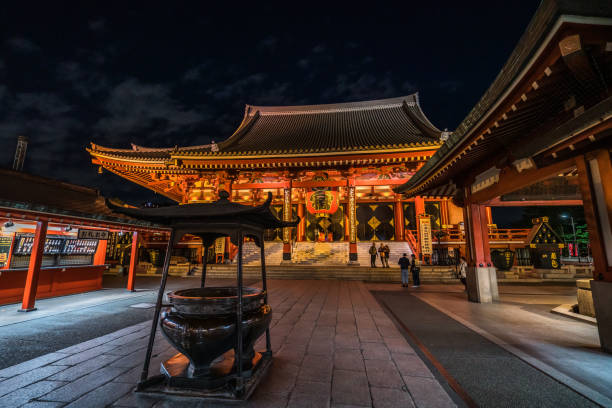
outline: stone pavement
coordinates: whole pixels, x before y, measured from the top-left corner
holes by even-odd
[[[285,281],[270,281],[270,302],[273,308],[272,343],[275,354],[273,366],[246,406],[251,407],[419,407],[450,407],[456,405],[361,282],[335,281]],[[190,402],[165,400],[133,393],[133,389],[141,371],[150,323],[145,322],[0,370],[0,407],[92,407],[115,406],[120,407],[211,406],[196,400]],[[155,373],[161,362],[177,352],[158,334],[151,364],[151,374]]]

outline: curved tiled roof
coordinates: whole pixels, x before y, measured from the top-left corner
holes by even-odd
[[[581,16],[589,19],[596,18],[601,22],[612,17],[612,3],[608,0],[575,1],[571,0],[543,0],[512,53],[490,86],[449,138],[415,175],[403,185],[396,188],[396,192],[405,192],[412,191],[412,196],[416,187],[421,188],[430,176],[440,169],[473,134],[479,123],[492,113],[496,106],[505,96],[506,92],[513,87],[515,82],[519,80],[537,54],[538,50],[549,40],[551,34],[562,17],[566,17],[571,21],[582,21]],[[439,180],[440,184],[448,180],[444,178]]]
[[[247,105],[243,119],[237,130],[226,140],[218,144],[218,151],[212,151],[210,145],[158,149],[154,148],[145,148],[134,145],[132,149],[111,149],[92,144],[91,152],[126,159],[154,160],[169,159],[174,155],[201,156],[244,155],[261,154],[325,152],[336,152],[408,148],[412,146],[436,145],[440,143],[440,131],[427,118],[419,106],[418,93],[406,96],[388,99],[335,104],[269,107]]]
[[[418,103],[417,93],[404,97],[370,101],[337,104],[269,107],[247,105],[244,118],[238,130],[227,140],[219,144],[220,152],[283,151],[305,152],[310,151],[339,151],[400,146],[422,143],[438,142],[440,131],[427,120]]]

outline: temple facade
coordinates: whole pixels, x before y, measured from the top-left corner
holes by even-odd
[[[228,191],[233,202],[257,205],[264,201],[268,191],[274,195],[273,210],[280,219],[289,220],[293,213],[302,219],[298,227],[270,232],[266,240],[283,242],[283,260],[291,260],[291,242],[345,242],[349,261],[357,262],[357,243],[373,241],[408,241],[413,252],[418,252],[419,232],[416,226],[418,214],[429,214],[433,229],[461,222],[461,210],[454,207],[450,200],[433,196],[404,199],[392,189],[406,182],[440,147],[447,136],[428,120],[415,93],[404,97],[360,102],[320,105],[271,107],[247,105],[241,123],[233,134],[223,142],[189,147],[149,148],[134,145],[129,149],[105,147],[93,144],[89,150],[93,163],[104,169],[181,203],[204,203],[216,200],[220,190]]]

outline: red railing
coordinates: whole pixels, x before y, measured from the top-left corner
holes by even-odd
[[[489,228],[489,241],[510,241],[525,242],[526,238],[528,237],[530,229],[511,229]],[[442,242],[465,242],[465,235],[464,231],[458,228],[446,228],[441,230],[447,234],[439,240]],[[407,230],[405,232],[406,239],[411,246],[417,247],[418,243],[416,230]],[[434,237],[432,241],[437,245],[438,239]],[[432,231],[435,233],[436,230]]]

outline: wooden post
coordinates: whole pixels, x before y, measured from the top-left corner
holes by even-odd
[[[262,287],[265,294],[264,297],[264,302],[267,306],[268,302],[267,281],[266,265],[265,260],[265,249],[264,247],[263,232],[260,236],[261,247],[260,248],[261,263],[262,279]],[[270,331],[269,326],[266,329],[266,352],[272,354],[271,344]]]
[[[588,229],[594,268],[593,279],[612,282],[612,258],[611,254],[612,238],[610,238],[610,226],[612,203],[612,189],[609,184],[601,181],[612,179],[609,155],[605,150],[602,154],[598,154],[588,162],[584,156],[576,157],[576,163],[583,202],[583,207]],[[596,167],[597,174],[592,173]],[[607,161],[605,155],[608,155]]]
[[[100,240],[97,247],[96,251],[94,255],[93,262],[94,265],[103,265],[105,264],[106,254],[108,242],[107,240]]]
[[[143,389],[147,384],[148,373],[152,352],[156,332],[162,305],[163,298],[167,280],[169,266],[176,233],[174,229],[172,229],[169,238],[163,265],[161,282],[157,297],[155,312],[153,318],[152,323],[145,360],[141,374],[141,379],[136,389]]]
[[[469,228],[466,229],[466,236],[468,232],[470,236],[469,243],[470,258],[472,261],[474,266],[483,267],[490,267],[491,263],[489,242],[487,220],[486,207],[482,205],[468,203],[465,207],[469,213]]]
[[[237,298],[238,302],[237,307],[236,323],[237,331],[236,361],[237,375],[236,388],[239,394],[243,391],[244,384],[242,376],[243,364],[242,357],[243,359],[243,334],[242,330],[243,310],[243,301],[242,297],[243,289],[243,261],[242,257],[243,253],[243,244],[244,236],[242,231],[239,231],[238,236],[239,241],[238,246],[237,283]]]
[[[441,225],[445,225],[449,224],[449,214],[448,203],[448,199],[444,198],[440,203],[440,217]]]
[[[496,271],[492,264],[490,252],[486,208],[486,206],[476,203],[469,202],[470,194],[469,187],[465,188],[466,203],[464,209],[464,223],[466,243],[466,253],[468,261],[467,287],[468,299],[475,302],[488,303],[499,299]]]
[[[492,211],[491,207],[487,206],[485,207],[486,215],[486,220],[488,225],[493,224]]]
[[[344,214],[345,237],[344,236],[345,241],[349,241],[350,233],[350,228],[348,214],[348,204],[343,204]]]
[[[207,272],[207,262],[209,247],[205,244],[207,243],[203,243],[202,267],[201,284],[201,288],[205,287],[206,276]]]
[[[394,203],[394,214],[395,238],[394,236],[395,241],[404,241],[404,220],[403,207],[400,194],[396,194],[396,199]]]
[[[19,311],[24,312],[28,312],[36,310],[35,305],[35,301],[42,262],[48,224],[48,221],[37,221],[33,245],[31,252],[27,276],[24,291],[22,306]]]
[[[136,267],[138,263],[138,240],[139,236],[137,231],[134,231],[132,235],[132,243],[130,257],[130,262],[128,276],[127,286],[127,290],[131,291],[135,291],[135,281]]]
[[[224,263],[230,263],[231,261],[230,256],[231,258],[231,241],[229,236],[227,237],[225,237],[224,254]]]
[[[301,242],[305,240],[305,229],[306,221],[304,216],[305,210],[304,212],[305,204],[301,202],[297,204],[297,214],[299,218],[300,216],[300,221],[297,227],[297,236],[296,241]]]

